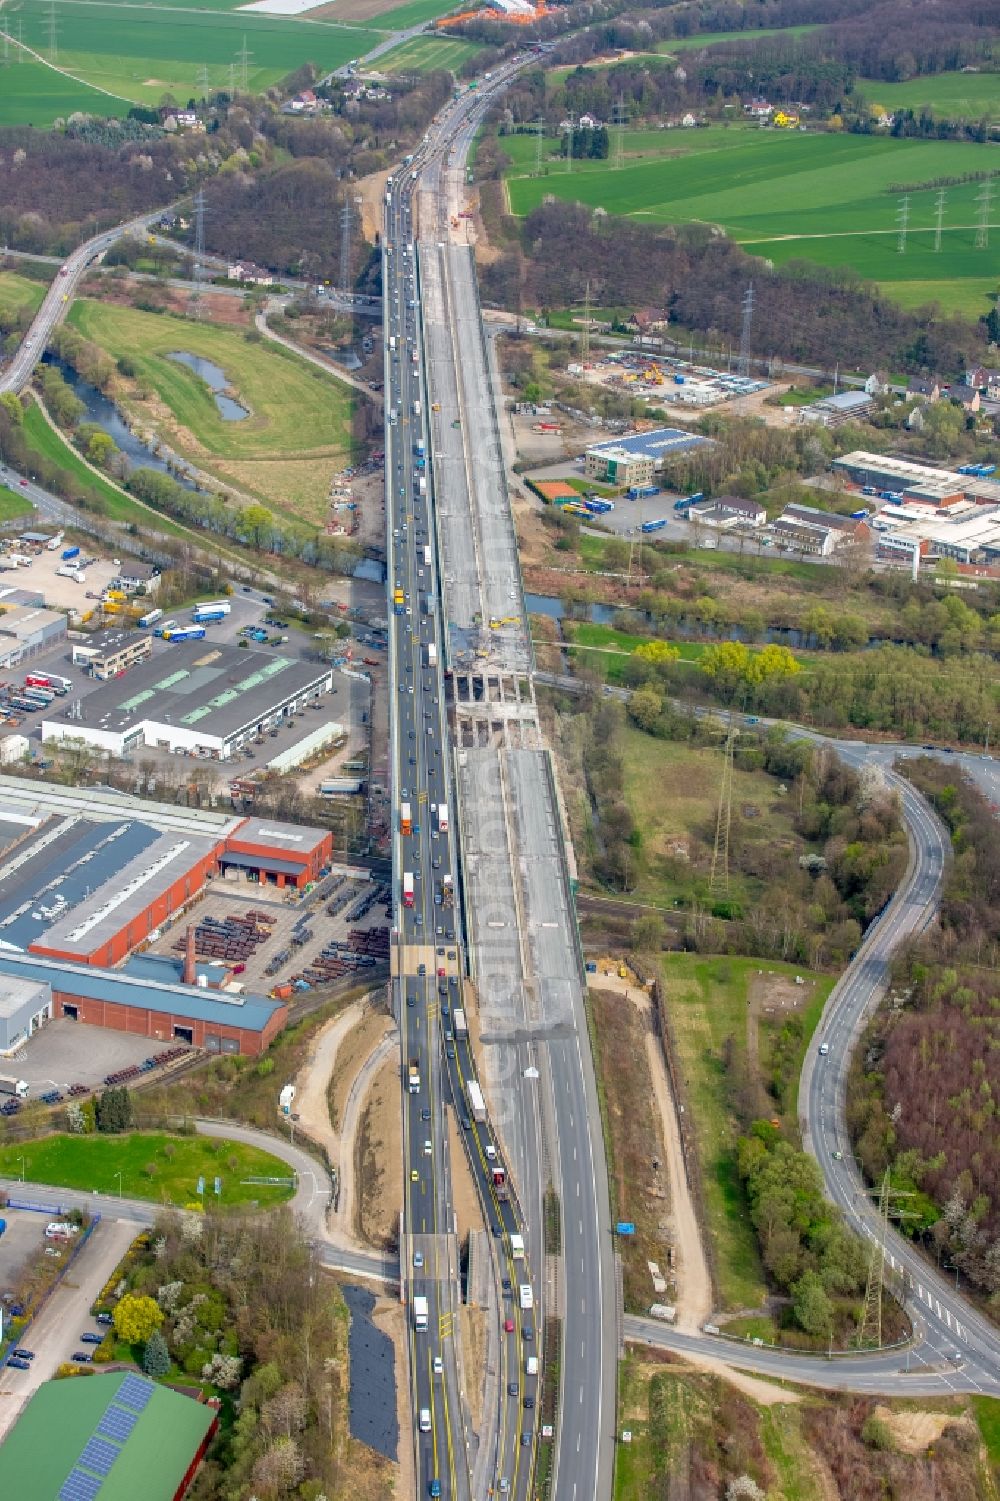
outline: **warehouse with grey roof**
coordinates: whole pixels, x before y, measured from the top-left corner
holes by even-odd
[[[169,656],[160,654],[131,668],[126,678],[109,681],[85,699],[42,721],[42,741],[78,741],[118,757],[146,747],[225,760],[293,715],[320,700],[332,687],[332,669],[328,666],[198,641],[173,644]]]

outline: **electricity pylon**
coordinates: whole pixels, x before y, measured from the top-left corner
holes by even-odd
[[[724,748],[724,758],[717,813],[716,827],[709,883],[709,889],[712,894],[721,894],[728,897],[730,889],[729,858],[733,780],[733,754],[735,734],[735,725],[730,711],[729,728]]]
[[[892,1188],[890,1184],[890,1172],[887,1168],[878,1191],[879,1234],[871,1241],[865,1294],[854,1342],[860,1347],[865,1345],[873,1334],[876,1348],[882,1348],[882,1313],[889,1217],[891,1213],[895,1219],[907,1218],[908,1213],[903,1207],[893,1209],[893,1201],[913,1196],[910,1192]]]

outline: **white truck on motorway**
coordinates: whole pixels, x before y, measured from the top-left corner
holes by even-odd
[[[428,1301],[426,1297],[418,1295],[413,1298],[413,1326],[416,1332],[422,1332],[428,1330]]]
[[[534,1304],[532,1288],[530,1284],[519,1284],[519,1304],[522,1311],[529,1311],[533,1309]]]
[[[468,1029],[465,1014],[463,1008],[455,1007],[453,1010],[453,1028],[456,1038],[462,1038],[467,1036]]]
[[[425,567],[430,567],[432,563],[432,550],[430,545],[425,545],[423,551],[423,560]]]
[[[436,667],[438,662],[437,645],[433,642],[427,643],[427,663],[429,667]]]
[[[511,1258],[514,1260],[523,1260],[525,1256],[524,1239],[519,1233],[512,1232],[510,1238]]]
[[[467,1092],[468,1100],[473,1119],[478,1123],[485,1123],[487,1116],[484,1098],[480,1085],[476,1080],[470,1079],[467,1083]]]

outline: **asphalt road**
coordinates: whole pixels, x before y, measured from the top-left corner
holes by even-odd
[[[50,287],[27,333],[9,362],[0,373],[0,392],[20,392],[27,383],[44,350],[54,328],[65,314],[82,278],[91,264],[118,239],[136,229],[143,229],[161,216],[163,210],[159,209],[99,234],[75,249],[62,265]]]
[[[892,955],[907,938],[924,930],[936,917],[950,845],[947,834],[925,800],[891,766],[895,760],[929,753],[925,747],[876,745],[836,739],[784,723],[791,735],[831,746],[846,763],[856,768],[877,764],[899,795],[912,855],[904,879],[831,994],[802,1071],[798,1107],[804,1146],[818,1159],[827,1193],[862,1237],[883,1247],[886,1281],[904,1301],[914,1325],[915,1339],[909,1355],[859,1355],[848,1361],[814,1362],[812,1379],[860,1390],[882,1389],[862,1383],[886,1379],[887,1373],[920,1369],[924,1378],[948,1389],[1000,1392],[1000,1334],[946,1277],[942,1276],[889,1224],[886,1228],[852,1158],[845,1117],[846,1083],[853,1046],[886,990]],[[650,1320],[626,1320],[632,1334],[671,1349],[689,1348],[692,1339],[702,1352],[751,1369],[762,1368],[749,1362],[767,1358],[771,1370],[780,1366],[791,1379],[803,1379],[803,1358],[782,1353],[762,1354],[714,1337],[683,1336]],[[996,768],[987,758],[961,755],[954,761],[989,790],[995,782]],[[576,680],[538,674],[554,684],[579,690]],[[604,689],[609,696],[627,697],[627,690]],[[831,1368],[841,1373],[836,1383],[828,1380]],[[694,711],[718,714],[718,708]]]
[[[526,1227],[484,1109],[468,1090],[477,1077],[463,1018],[454,1017],[465,963],[460,917],[451,895],[459,888],[459,853],[446,810],[456,806],[448,749],[443,672],[444,644],[441,531],[436,509],[439,467],[437,427],[428,417],[426,338],[440,332],[423,318],[424,245],[418,257],[413,238],[413,191],[421,169],[433,173],[454,132],[485,109],[488,95],[482,93],[450,104],[407,168],[387,184],[384,245],[386,462],[393,782],[397,815],[393,860],[398,894],[396,982],[403,1056],[404,1156],[407,1170],[402,1270],[411,1316],[411,1356],[417,1475],[429,1494],[471,1496],[473,1470],[487,1489],[526,1498],[530,1490],[537,1379],[522,1369],[522,1355],[534,1352],[534,1315],[513,1288],[539,1286],[541,1266],[515,1253],[515,1239]],[[470,1430],[453,1336],[460,1293],[445,1106],[452,1101],[489,1229],[490,1258],[496,1297],[493,1316],[502,1316],[500,1371],[478,1434]],[[427,1299],[427,1331],[413,1328],[418,1298]],[[409,807],[408,833],[403,832],[402,804]]]

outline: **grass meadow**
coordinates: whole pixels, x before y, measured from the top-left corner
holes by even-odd
[[[40,127],[51,125],[54,120],[82,110],[97,116],[117,117],[127,112],[129,100],[114,97],[73,78],[68,77],[46,64],[32,59],[11,49],[7,58],[0,57],[0,126],[30,125]]]
[[[871,103],[879,104],[890,113],[901,108],[909,108],[918,113],[925,105],[937,117],[975,121],[985,118],[994,122],[1000,119],[1000,72],[965,73],[961,72],[945,72],[900,83],[886,83],[873,79],[858,79],[854,86],[854,94],[861,94]]]
[[[535,138],[514,137],[502,143],[514,161],[506,180],[513,213],[526,214],[550,195],[652,223],[700,222],[720,225],[751,252],[779,265],[797,257],[830,266],[848,266],[890,290],[895,282],[907,283],[907,302],[933,301],[937,287],[951,309],[976,314],[987,310],[983,292],[996,284],[995,257],[975,247],[979,182],[961,183],[947,189],[941,253],[934,250],[936,188],[914,188],[909,195],[909,230],[904,254],[897,247],[898,184],[914,185],[979,172],[990,164],[989,148],[973,143],[911,140],[717,126],[696,130],[625,132],[625,165],[616,171],[607,161],[566,162],[543,156],[542,174],[534,176]],[[547,140],[545,150],[558,152],[558,141]]]
[[[288,1178],[291,1171],[284,1162],[255,1147],[219,1138],[171,1136],[161,1133],[128,1133],[120,1135],[55,1135],[0,1148],[0,1175],[17,1178],[22,1172],[25,1180],[66,1188],[112,1194],[119,1192],[126,1198],[141,1198],[179,1206],[196,1201],[198,1177],[204,1177],[207,1202],[216,1202],[213,1186],[216,1175],[222,1179],[221,1205],[276,1204],[291,1199],[292,1189],[278,1184],[248,1184],[241,1181],[252,1176]]]
[[[142,417],[156,427],[164,438],[228,481],[305,521],[321,522],[326,513],[326,497],[332,471],[348,461],[352,451],[351,426],[354,392],[273,343],[251,342],[233,330],[82,299],[74,305],[69,321],[114,358],[130,355],[140,378],[154,394],[154,401],[141,404]],[[233,391],[251,415],[242,421],[230,422],[221,418],[209,388],[191,371],[167,356],[184,351],[207,358],[222,368]]]
[[[309,60],[326,71],[359,56],[380,40],[377,32],[302,18],[278,18],[231,11],[216,0],[217,9],[162,5],[144,7],[87,0],[58,0],[54,7],[58,32],[58,65],[82,84],[94,84],[128,101],[155,105],[167,91],[184,101],[200,89],[199,74],[205,69],[209,90],[230,87],[234,65],[236,83],[241,81],[240,53],[245,40],[248,54],[247,87],[258,93]],[[39,0],[20,0],[20,5],[3,11],[6,26],[20,26],[23,42],[48,59],[50,7]]]
[[[440,69],[454,70],[482,49],[478,44],[457,38],[432,34],[415,38],[383,54],[377,61],[376,65],[379,72],[389,74],[418,73]]]

